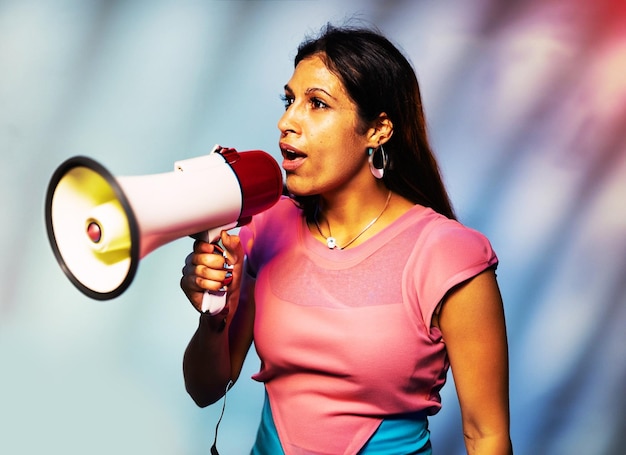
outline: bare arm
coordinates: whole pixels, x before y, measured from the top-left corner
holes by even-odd
[[[512,451],[509,428],[508,351],[503,305],[494,270],[490,269],[453,289],[447,296],[442,306],[438,319],[435,323],[439,326],[446,344],[461,410],[466,449],[469,455],[510,455]]]
[[[226,249],[228,263],[233,265],[233,282],[228,286],[227,303],[225,310],[214,316],[203,313],[200,317],[199,325],[188,345],[183,358],[183,371],[186,389],[198,406],[205,407],[220,399],[224,395],[228,382],[237,380],[247,353],[252,342],[252,335],[254,316],[254,280],[244,276],[244,254],[238,237],[222,233],[222,242]],[[205,290],[218,290],[222,285],[226,272],[223,268],[224,257],[213,254],[213,245],[197,241],[194,245],[194,252],[188,256],[181,281],[181,287],[193,305],[199,309]]]

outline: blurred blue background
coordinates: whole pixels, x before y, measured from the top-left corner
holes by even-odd
[[[622,0],[208,1],[0,0],[0,437],[1,454],[207,454],[222,403],[199,410],[184,391],[181,367],[183,351],[196,326],[197,315],[179,290],[178,280],[192,240],[183,238],[161,248],[143,260],[131,289],[114,301],[96,302],[78,292],[58,267],[47,240],[43,215],[46,186],[54,170],[66,158],[80,154],[92,156],[117,176],[171,171],[174,161],[206,154],[215,143],[243,150],[260,148],[278,156],[276,123],[283,109],[279,95],[292,70],[292,60],[299,41],[328,21],[339,23],[352,15],[376,25],[408,54],[420,79],[432,139],[461,221],[488,234],[500,257],[499,278],[505,302],[510,340],[512,435],[517,455],[626,454],[626,127],[626,3]],[[263,395],[262,386],[249,379],[259,361],[251,354],[239,384],[230,392],[219,440],[222,454],[246,454],[254,437]],[[452,383],[445,389],[443,411],[431,420],[435,454],[464,454],[456,397]]]

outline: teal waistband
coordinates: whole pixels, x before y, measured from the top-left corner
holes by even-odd
[[[428,419],[421,413],[415,413],[398,416],[392,416],[384,419],[377,430],[359,452],[359,455],[387,455],[391,453],[396,453],[420,455],[431,455],[430,433],[428,429]],[[284,455],[273,419],[267,395],[266,395],[256,440],[250,455]]]

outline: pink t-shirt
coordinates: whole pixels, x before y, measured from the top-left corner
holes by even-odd
[[[265,383],[277,431],[286,454],[346,454],[358,452],[386,416],[421,411],[431,416],[441,408],[439,392],[444,383],[449,364],[440,331],[430,326],[433,313],[445,294],[454,286],[497,264],[497,258],[487,239],[481,234],[418,204],[378,234],[358,246],[344,250],[330,250],[310,233],[300,211],[290,199],[285,198],[241,230],[240,234],[246,250],[251,274],[256,275],[254,340],[261,362],[260,371],[252,377]]]

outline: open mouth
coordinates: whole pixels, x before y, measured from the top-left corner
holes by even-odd
[[[284,158],[282,166],[285,171],[289,172],[294,171],[304,162],[307,157],[306,154],[285,144],[280,144],[281,153]]]
[[[306,156],[307,155],[297,150],[287,146],[281,145],[281,150],[283,157],[287,160],[291,161],[295,160],[299,158],[305,158]]]

